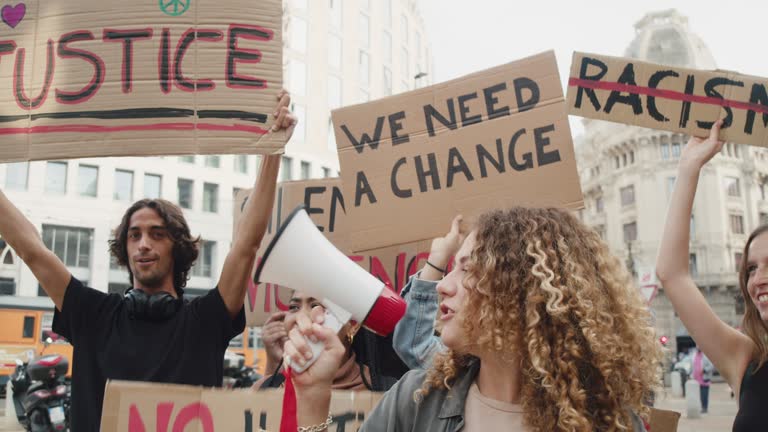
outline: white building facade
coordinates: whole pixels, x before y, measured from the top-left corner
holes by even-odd
[[[160,197],[181,205],[193,233],[201,235],[204,242],[187,286],[190,294],[198,294],[215,286],[232,239],[233,196],[241,189],[253,187],[260,160],[256,155],[198,156],[101,158],[6,164],[0,164],[0,188],[37,228],[47,246],[62,259],[75,276],[99,290],[121,292],[128,286],[127,272],[110,261],[108,241],[125,210],[137,199]],[[292,109],[301,120],[282,160],[280,181],[337,176],[339,169],[336,148],[330,123],[330,109],[362,102],[430,84],[432,65],[426,34],[416,0],[287,0],[284,4],[284,35],[285,87],[292,92]],[[32,273],[0,238],[0,295],[35,296],[44,295]]]
[[[614,252],[639,274],[652,272],[660,242],[668,204],[677,173],[678,159],[688,137],[681,134],[585,119],[585,132],[576,149],[586,207],[581,213],[582,219],[600,233]],[[738,285],[737,271],[742,259],[743,248],[750,232],[760,224],[768,222],[768,206],[766,185],[768,166],[767,149],[727,143],[721,152],[702,171],[690,226],[691,239],[689,265],[696,282],[719,317],[731,326],[739,327],[744,311],[744,303]],[[688,30],[687,18],[674,11],[647,14],[636,26],[636,37],[624,55],[663,64],[704,69],[715,69],[715,62],[703,42]],[[693,343],[661,288],[652,303],[658,334],[669,338],[670,351],[684,350]]]

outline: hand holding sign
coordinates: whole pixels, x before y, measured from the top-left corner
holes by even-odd
[[[691,137],[681,153],[680,165],[691,164],[698,170],[716,155],[722,149],[724,142],[718,138],[721,127],[724,120],[720,120],[713,125],[708,138]]]

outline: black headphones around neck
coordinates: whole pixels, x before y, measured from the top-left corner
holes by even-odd
[[[141,290],[129,288],[124,295],[125,304],[130,318],[133,319],[157,322],[168,320],[174,316],[180,309],[184,301],[180,298],[176,298],[166,292],[155,293],[150,295]]]

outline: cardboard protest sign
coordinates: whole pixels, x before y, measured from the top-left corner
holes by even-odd
[[[172,431],[228,432],[233,431],[255,432],[261,430],[278,431],[282,409],[283,390],[276,390],[256,392],[251,390],[228,390],[176,385],[120,381],[111,381],[107,383],[100,430],[114,432],[163,432]],[[333,391],[330,410],[334,420],[328,431],[353,431],[358,429],[369,412],[376,406],[382,394],[370,392]]]
[[[518,205],[529,206],[557,206],[571,209],[580,208],[583,204],[568,121],[554,53],[548,52],[448,82],[360,105],[333,110],[332,117],[338,146],[344,192],[348,202],[348,224],[351,231],[353,250],[358,251],[432,238],[448,231],[452,215],[461,214],[471,218],[490,208]]]
[[[277,94],[282,89],[282,1],[219,0],[88,0],[66,1],[34,0],[0,0],[0,162],[100,156],[218,153],[280,153],[285,141],[285,132],[270,133]]]
[[[713,123],[720,119],[725,119],[720,135],[721,139],[737,143],[768,146],[768,78],[760,78],[727,71],[704,71],[649,63],[629,58],[621,58],[576,52],[573,56],[570,75],[567,100],[570,114],[591,118],[639,126],[685,133],[694,136],[707,136]]]
[[[278,185],[271,220],[266,234],[257,253],[257,263],[282,223],[292,210],[301,204],[305,205],[310,216],[317,226],[336,247],[395,291],[400,292],[407,282],[409,277],[421,269],[429,254],[431,240],[407,243],[384,248],[356,253],[352,253],[350,245],[350,237],[345,210],[347,205],[342,193],[340,178],[284,182]],[[260,326],[275,312],[287,310],[292,290],[299,287],[280,287],[271,283],[256,284],[250,280],[245,301],[247,324],[251,326]],[[251,190],[243,190],[235,197],[234,226],[236,230],[244,204]],[[299,263],[296,271],[300,271]]]

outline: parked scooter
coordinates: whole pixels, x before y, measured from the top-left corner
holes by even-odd
[[[249,388],[262,377],[251,367],[245,366],[244,358],[239,355],[226,352],[224,360],[224,387],[232,389],[235,388]]]
[[[11,378],[13,394],[13,400],[18,420],[28,432],[50,432],[69,431],[69,419],[71,394],[69,386],[65,383],[65,377],[68,370],[68,361],[64,356],[57,354],[50,354],[37,357],[26,364],[20,360],[16,360],[17,366]]]

